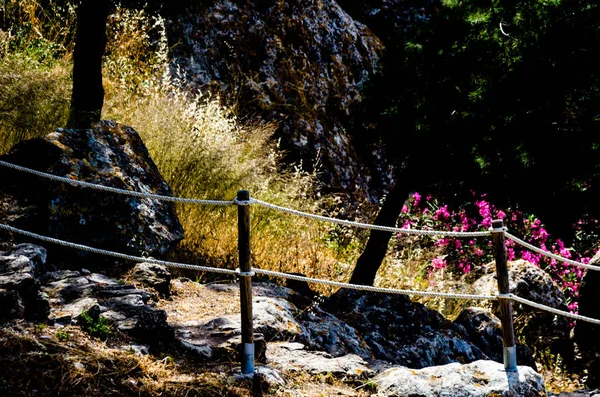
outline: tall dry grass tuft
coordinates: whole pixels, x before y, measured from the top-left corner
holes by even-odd
[[[0,153],[6,152],[15,144],[22,140],[45,135],[51,132],[58,127],[64,126],[68,117],[71,87],[68,69],[64,62],[56,63],[52,68],[32,68],[30,61],[10,56],[0,57]]]
[[[253,197],[277,204],[317,213],[328,199],[317,195],[317,175],[303,172],[299,165],[283,165],[280,161],[282,154],[272,137],[277,125],[270,123],[242,124],[232,109],[222,106],[217,96],[192,96],[183,89],[185,78],[180,74],[168,73],[167,48],[163,21],[158,17],[148,15],[141,11],[118,10],[111,18],[109,45],[104,66],[106,97],[103,117],[116,120],[133,126],[141,135],[161,173],[178,196],[230,200],[242,189],[249,190]],[[252,247],[254,266],[288,272],[299,272],[312,276],[341,280],[349,278],[347,269],[357,251],[341,245],[341,240],[335,238],[337,228],[314,221],[253,207],[252,214]],[[237,267],[237,241],[236,208],[179,205],[178,214],[187,235],[177,251],[177,259],[206,263],[214,266]]]

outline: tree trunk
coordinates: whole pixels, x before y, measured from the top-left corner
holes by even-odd
[[[358,259],[353,273],[350,280],[351,284],[373,285],[377,271],[381,265],[387,251],[389,243],[392,233],[375,230],[372,230],[364,251]],[[415,186],[407,180],[402,181],[398,177],[392,189],[386,198],[373,224],[394,227],[399,216],[404,203]]]
[[[107,41],[106,32],[106,27],[110,4],[109,0],[83,0],[78,8],[77,23],[77,29],[73,59],[73,87],[69,118],[67,128],[88,128],[100,120],[104,97],[104,92],[102,84],[102,59]]]

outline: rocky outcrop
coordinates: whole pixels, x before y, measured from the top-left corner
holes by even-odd
[[[413,302],[407,297],[402,295],[390,295],[350,290],[340,290],[325,303],[325,309],[357,330],[369,347],[375,358],[412,368],[420,368],[456,362],[466,363],[487,358],[475,345],[470,342],[464,328],[447,320],[440,314],[419,303]]]
[[[167,28],[169,37],[177,42],[171,53],[175,65],[186,72],[190,88],[198,92],[217,91],[224,98],[233,98],[242,114],[258,115],[264,120],[276,120],[279,125],[277,134],[291,161],[304,160],[305,168],[312,168],[318,163],[325,171],[322,176],[330,187],[351,192],[365,186],[371,178],[386,178],[389,171],[380,157],[373,161],[381,167],[371,170],[371,177],[359,155],[372,157],[373,153],[355,142],[352,125],[352,108],[360,103],[362,88],[379,72],[382,44],[364,25],[354,20],[333,0],[299,0],[272,2],[236,2],[228,0],[217,0],[208,5],[198,5],[173,14],[168,19]]]
[[[548,312],[539,310],[513,302],[514,317],[526,318],[522,332],[527,345],[542,351],[549,348],[556,353],[560,353],[567,362],[572,361],[573,349],[570,339],[570,328],[568,318],[561,316],[557,316]],[[548,274],[537,266],[523,260],[508,262],[509,274],[510,292],[520,297],[554,308],[568,312],[564,294]],[[477,294],[497,294],[497,284],[493,266],[486,266],[487,273],[472,283]],[[496,301],[493,305],[493,313],[499,316],[499,308]]]
[[[543,378],[531,368],[526,366],[519,366],[517,372],[505,372],[502,365],[494,361],[481,360],[465,365],[455,363],[434,367],[415,370],[403,367],[389,369],[378,375],[374,380],[378,388],[379,395],[394,397],[418,397],[441,396],[464,397],[485,397],[492,396],[515,397],[545,397],[546,393]]]
[[[144,285],[153,289],[163,297],[170,297],[170,288],[171,274],[165,266],[152,263],[137,263],[131,272],[131,278],[139,282]]]
[[[317,308],[301,311],[291,301],[297,298],[295,292],[287,288],[268,283],[253,283],[253,321],[254,331],[262,335],[269,343],[281,341],[298,343],[307,350],[325,352],[331,359],[351,354],[367,359],[372,358],[370,350],[355,329],[341,321],[334,316]],[[239,314],[216,317],[206,322],[192,321],[181,324],[174,324],[176,335],[185,342],[194,345],[208,357],[232,357],[236,354],[236,346],[240,342],[241,326]],[[229,285],[213,284],[210,288],[226,291],[237,289],[237,285]]]
[[[582,321],[578,321],[575,328],[575,339],[582,355],[582,358],[588,368],[588,377],[587,384],[591,387],[595,388],[600,387],[600,341],[597,339],[600,334],[600,326],[590,323]],[[579,292],[579,314],[600,320],[600,272],[587,269],[582,279],[582,281]],[[600,265],[600,251],[591,259],[590,264],[597,266]]]
[[[155,308],[150,301],[153,297],[151,293],[100,274],[92,273],[85,271],[57,271],[46,273],[42,279],[42,289],[48,297],[52,307],[49,317],[50,322],[61,324],[74,324],[85,325],[85,319],[81,316],[83,312],[94,321],[98,321],[100,316],[107,320],[110,326],[129,335],[137,340],[154,347],[166,345],[173,341],[174,334],[173,329],[168,325],[166,312]]]
[[[21,318],[38,321],[46,319],[49,311],[49,303],[40,292],[40,284],[37,277],[43,272],[46,261],[46,249],[30,244],[18,244],[0,252],[0,322]]]
[[[0,183],[0,190],[18,199],[23,207],[33,208],[28,214],[17,217],[12,224],[34,231],[69,241],[130,254],[164,255],[177,241],[183,238],[183,230],[177,218],[174,206],[170,203],[144,198],[137,198],[72,186],[64,183],[42,179],[21,172],[3,169],[3,177]],[[2,160],[52,174],[87,182],[129,190],[166,195],[171,195],[170,189],[159,173],[140,137],[132,128],[109,121],[103,121],[94,128],[85,130],[59,129],[42,139],[34,139],[18,143]]]
[[[470,341],[492,360],[503,364],[503,337],[500,320],[496,316],[484,309],[474,307],[470,307],[463,310],[454,321],[454,323],[463,326],[467,333]],[[526,345],[518,343],[516,347],[517,349],[517,364],[528,366],[535,370],[537,366],[530,350]]]

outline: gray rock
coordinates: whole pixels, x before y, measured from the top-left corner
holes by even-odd
[[[161,295],[166,297],[170,296],[170,288],[171,274],[165,266],[151,263],[137,263],[131,273],[133,278],[143,284],[156,290]]]
[[[368,292],[348,290],[340,290],[325,302],[324,309],[328,311],[357,330],[376,359],[415,368],[420,368],[454,362],[466,363],[487,358],[483,352],[468,340],[468,336],[464,328],[447,320],[437,312],[427,308],[422,304],[413,302],[405,296],[380,294]]]
[[[482,308],[470,307],[463,310],[455,320],[454,323],[464,327],[469,337],[470,341],[492,360],[503,363],[503,337],[500,320],[490,312]],[[525,345],[518,343],[516,347],[517,349],[517,363],[520,365],[527,365],[535,370],[537,367],[535,361],[529,348]]]
[[[322,351],[313,351],[305,350],[303,345],[298,343],[269,343],[267,346],[267,360],[289,370],[304,371],[314,375],[319,374],[330,374],[338,378],[353,379],[359,379],[368,377],[374,374],[368,367],[366,361],[360,357],[352,354],[336,357]]]
[[[273,393],[276,388],[283,386],[287,383],[285,381],[277,370],[267,366],[255,366],[254,382],[259,384],[260,390],[264,393]]]
[[[298,299],[293,291],[272,283],[258,283],[253,288],[253,323],[255,332],[264,335],[265,340],[271,341],[298,341],[308,346],[312,350],[320,350],[336,357],[351,354],[355,354],[367,359],[372,358],[369,348],[354,328],[342,322],[334,316],[316,307],[301,312],[295,305],[285,299]],[[229,354],[235,354],[235,347],[239,342],[238,338],[241,333],[240,315],[237,314],[219,317],[202,324],[194,321],[178,326],[175,331],[179,337],[188,342],[199,346],[210,345],[222,356]],[[212,285],[214,289],[229,292],[238,287],[234,285]]]
[[[40,284],[37,277],[45,265],[46,255],[45,249],[31,244],[20,244],[13,246],[7,246],[6,251],[0,251],[0,322],[16,318],[24,318],[30,320],[42,321],[46,320],[49,312],[49,304],[44,295],[40,294]]]
[[[81,298],[69,304],[67,304],[57,309],[51,311],[50,320],[53,320],[59,323],[69,323],[73,320],[80,316],[82,312],[87,311],[93,306],[98,303],[96,299],[92,298]]]
[[[567,363],[571,362],[573,358],[573,347],[570,338],[570,330],[569,320],[565,317],[556,315],[513,302],[514,319],[520,317],[525,319],[522,334],[527,345],[538,351],[549,349],[555,353],[560,353]],[[523,298],[554,308],[568,312],[564,295],[561,290],[547,273],[537,266],[523,260],[508,262],[509,274],[510,292]],[[484,275],[472,284],[477,294],[497,294],[497,282],[495,278],[494,266],[488,268],[489,273]],[[492,308],[494,314],[499,315],[499,305],[494,301]]]
[[[114,279],[98,273],[92,273],[90,274],[85,276],[90,282],[101,285],[119,285],[118,281]]]
[[[492,396],[515,397],[542,397],[546,396],[543,378],[528,366],[518,367],[518,372],[504,372],[503,365],[494,361],[480,360],[464,365],[455,363],[416,370],[403,367],[391,368],[376,376],[374,380],[378,388],[378,395],[384,396],[411,397],[428,397],[432,396],[447,397],[485,397]]]
[[[343,188],[357,195],[364,195],[363,187],[372,179],[386,179],[390,176],[386,160],[376,149],[365,151],[377,158],[364,163],[353,145],[352,112],[361,100],[361,89],[379,72],[383,46],[367,27],[352,19],[334,0],[321,0],[250,3],[217,0],[207,6],[193,6],[168,19],[166,24],[170,36],[183,38],[172,54],[176,65],[187,73],[189,87],[195,91],[219,91],[223,98],[236,97],[243,113],[260,115],[263,120],[277,120],[282,147],[297,160],[303,159],[308,164],[318,160],[327,171],[327,184],[333,188]]]
[[[5,170],[0,189],[36,206],[38,210],[26,220],[21,220],[22,228],[72,242],[137,255],[148,254],[158,256],[163,255],[183,238],[183,230],[177,218],[174,205],[167,202],[94,191],[59,183],[37,179],[15,171]],[[79,180],[118,188],[165,195],[171,195],[171,190],[159,173],[140,137],[132,128],[110,121],[101,121],[93,129],[82,130],[58,129],[45,137],[21,142],[11,149],[7,155],[1,156],[3,160],[56,175],[75,178]],[[100,261],[104,263],[115,263],[102,256],[90,256],[87,252],[62,249],[61,256],[63,261],[75,254],[88,256],[88,261]]]

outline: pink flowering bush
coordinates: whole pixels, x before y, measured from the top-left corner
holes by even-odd
[[[443,230],[452,231],[485,231],[491,227],[493,219],[502,219],[511,234],[540,248],[558,255],[584,263],[588,263],[593,253],[591,249],[592,243],[597,241],[595,232],[599,223],[594,220],[583,220],[579,222],[576,229],[579,253],[567,247],[561,239],[551,237],[539,219],[514,208],[499,209],[486,200],[486,194],[478,195],[473,192],[473,200],[456,208],[450,208],[432,196],[423,197],[420,193],[413,193],[402,209],[399,223],[400,227],[408,229]],[[427,271],[431,274],[442,269],[457,274],[469,274],[474,268],[494,260],[491,237],[462,238],[429,236],[420,238],[422,248],[432,248],[438,255],[432,259]],[[548,272],[563,290],[571,312],[577,313],[577,302],[579,287],[583,273],[581,268],[560,262],[529,250],[507,238],[506,243],[508,261],[521,258],[538,266]],[[399,242],[407,236],[401,233],[397,237]]]

